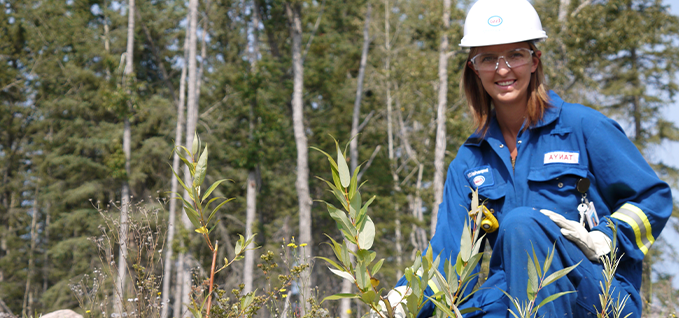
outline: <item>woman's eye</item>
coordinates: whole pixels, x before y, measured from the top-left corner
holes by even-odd
[[[491,62],[493,63],[495,62],[497,58],[493,56],[482,56],[481,58],[481,62],[483,63],[487,63]]]

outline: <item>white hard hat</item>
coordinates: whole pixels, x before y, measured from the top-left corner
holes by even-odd
[[[464,47],[473,47],[512,43],[534,40],[544,39],[548,37],[542,27],[540,19],[534,7],[526,0],[478,0],[471,8],[466,17],[464,28],[464,35],[459,46]]]

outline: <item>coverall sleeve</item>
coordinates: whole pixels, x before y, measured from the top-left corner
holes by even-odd
[[[588,153],[590,159],[591,171],[595,178],[598,190],[612,214],[604,217],[599,225],[594,228],[612,237],[613,233],[611,229],[607,227],[607,223],[614,222],[618,228],[617,238],[619,253],[624,253],[624,258],[630,258],[636,261],[641,261],[657,238],[671,215],[672,207],[671,191],[668,185],[659,178],[646,161],[633,143],[629,140],[620,126],[614,121],[599,114],[602,118],[596,121],[595,125],[583,123]]]
[[[438,212],[436,230],[434,235],[430,242],[434,257],[440,255],[439,271],[445,276],[444,267],[445,259],[455,263],[460,246],[460,240],[471,201],[469,196],[470,190],[467,181],[461,176],[464,170],[461,158],[462,148],[457,157],[449,167],[444,187],[443,199]],[[418,317],[430,317],[434,309],[434,305],[428,301],[418,315]],[[433,280],[428,283],[429,287],[425,291],[425,295],[431,296],[438,291],[438,288]],[[408,284],[404,276],[397,282],[397,286],[402,286]],[[474,277],[474,281],[470,283],[467,293],[477,284]]]

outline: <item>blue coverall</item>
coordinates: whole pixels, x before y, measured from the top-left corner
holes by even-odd
[[[470,188],[478,188],[480,200],[484,200],[489,209],[493,209],[501,228],[487,236],[493,250],[488,281],[460,308],[477,307],[483,309],[465,317],[509,317],[509,301],[499,289],[506,290],[511,296],[526,300],[527,278],[527,257],[533,248],[542,264],[547,252],[556,242],[556,250],[550,273],[583,261],[571,273],[540,291],[537,304],[548,295],[563,291],[578,291],[556,299],[538,311],[539,317],[596,317],[595,307],[599,309],[599,281],[603,280],[601,263],[589,261],[580,249],[560,233],[560,228],[538,210],[547,209],[561,214],[570,220],[579,221],[578,205],[582,197],[575,187],[579,179],[587,178],[592,182],[586,196],[594,205],[602,222],[592,230],[602,231],[611,238],[613,232],[605,225],[611,221],[618,225],[618,255],[624,255],[617,270],[613,296],[630,296],[625,309],[633,317],[641,317],[642,301],[639,293],[643,258],[665,225],[673,210],[670,187],[660,180],[618,124],[595,110],[578,104],[565,103],[558,95],[549,91],[550,105],[539,123],[520,132],[517,137],[517,155],[514,168],[511,163],[510,154],[494,115],[485,138],[476,133],[466,141],[449,167],[435,234],[431,241],[433,253],[454,262],[459,250],[461,235],[471,200]],[[429,317],[434,307],[430,301],[417,316]],[[396,286],[406,285],[403,277]],[[425,294],[433,295],[429,287]]]

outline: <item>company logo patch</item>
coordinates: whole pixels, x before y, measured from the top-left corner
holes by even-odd
[[[470,184],[473,188],[477,188],[490,186],[494,185],[493,172],[489,165],[485,165],[487,166],[482,166],[471,169],[465,171],[464,174]]]
[[[488,20],[488,24],[491,26],[495,27],[501,25],[503,21],[503,19],[499,16],[491,16]]]
[[[556,151],[552,152],[545,153],[544,158],[544,164],[560,163],[571,164],[579,164],[579,152]]]
[[[485,181],[485,177],[481,175],[473,178],[473,182],[477,187],[482,185]]]

